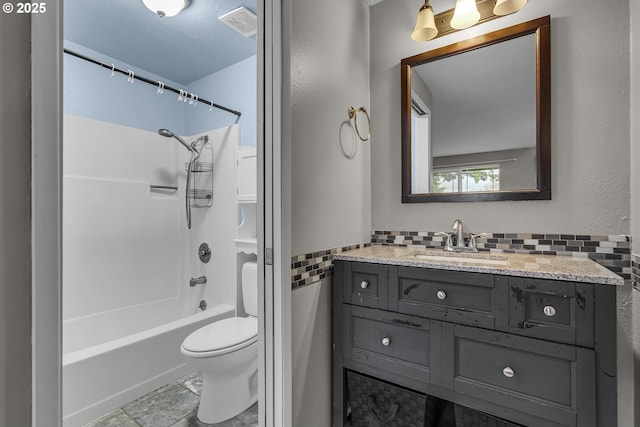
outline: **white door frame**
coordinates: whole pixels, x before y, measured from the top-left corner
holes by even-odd
[[[32,427],[61,427],[61,234],[62,226],[61,217],[62,195],[61,178],[62,132],[62,1],[47,3],[47,13],[31,16],[31,41],[32,63],[31,67],[32,127],[32,296]]]
[[[260,419],[263,427],[292,427],[291,368],[291,309],[290,190],[290,158],[288,154],[285,131],[288,127],[281,111],[287,111],[283,94],[283,84],[287,67],[283,60],[286,56],[283,45],[284,22],[289,22],[284,17],[286,13],[283,9],[282,0],[263,0],[264,30],[258,40],[265,55],[259,57],[259,74],[258,85],[259,89],[258,114],[264,121],[258,124],[264,138],[259,137],[258,152],[263,159],[258,172],[263,178],[259,193],[265,197],[259,200],[259,223],[261,227],[258,235],[263,244],[259,250],[258,259],[262,261],[264,282],[263,293],[265,304],[261,333],[264,337],[260,360],[265,375],[263,383],[268,387],[261,395],[266,399],[260,402]]]
[[[46,13],[32,17],[32,248],[32,427],[61,427],[61,317],[62,187],[61,183],[62,157],[62,108],[63,0],[47,3]],[[282,120],[282,0],[260,0],[258,4],[260,16],[265,17],[258,38],[258,128],[264,132],[258,132],[259,176],[263,177],[259,194],[260,217],[258,235],[262,243],[258,256],[262,281],[260,288],[264,302],[259,333],[261,339],[260,360],[263,376],[260,386],[259,420],[262,427],[291,427],[290,225],[288,156],[283,155]],[[269,248],[272,254],[270,262],[265,263],[265,248]]]

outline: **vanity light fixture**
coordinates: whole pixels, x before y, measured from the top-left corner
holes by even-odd
[[[527,0],[497,0],[496,4],[493,10],[494,15],[502,16],[510,14],[515,12],[519,10],[527,4]]]
[[[477,23],[481,17],[477,7],[476,0],[457,0],[453,17],[450,23],[451,27],[459,30],[471,27]]]
[[[429,4],[429,0],[425,0],[424,5],[420,8],[414,30],[411,36],[414,41],[427,41],[436,37],[438,33],[432,8],[433,7]]]
[[[171,17],[176,15],[188,6],[191,0],[141,0],[147,8],[161,17]]]
[[[426,41],[452,33],[462,29],[468,28],[474,25],[492,20],[496,18],[516,12],[526,5],[527,0],[457,0],[455,8],[440,13],[434,16],[432,8],[428,0],[424,0],[424,5],[420,8],[416,24],[411,36],[414,41]]]

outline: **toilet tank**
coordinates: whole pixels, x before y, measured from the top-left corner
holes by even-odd
[[[241,278],[242,282],[242,288],[243,300],[245,312],[249,315],[254,316],[258,316],[258,301],[257,266],[256,262],[251,261],[249,262],[245,262],[242,267],[242,274]]]

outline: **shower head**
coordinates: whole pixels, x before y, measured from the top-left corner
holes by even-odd
[[[162,136],[170,138],[172,137],[179,141],[185,148],[191,152],[196,152],[196,150],[192,147],[190,145],[177,135],[175,134],[171,131],[163,128],[158,130],[158,134]]]

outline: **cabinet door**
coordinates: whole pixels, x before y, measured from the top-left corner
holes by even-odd
[[[432,362],[439,359],[440,354],[439,339],[440,330],[438,321],[434,329],[431,321],[427,319],[349,305],[343,305],[344,323],[344,341],[343,345],[345,357],[357,362],[362,363],[379,370],[413,379],[425,384],[431,383]]]
[[[510,333],[570,344],[593,348],[594,344],[593,326],[594,322],[594,304],[593,285],[587,284],[547,280],[523,278],[510,278]]]
[[[389,309],[403,313],[427,317],[439,320],[508,331],[508,311],[507,278],[488,274],[433,270],[421,268],[390,266],[389,271]]]
[[[595,426],[595,356],[592,350],[458,325],[443,324],[443,360],[452,360],[452,365],[445,367],[444,380],[454,391],[488,401],[564,425],[584,427]]]
[[[383,309],[387,309],[388,304],[387,285],[387,270],[386,266],[372,263],[346,262],[344,266],[342,282],[344,302],[367,307]]]

